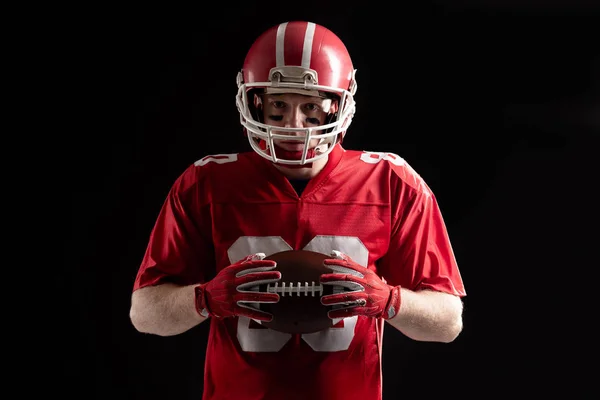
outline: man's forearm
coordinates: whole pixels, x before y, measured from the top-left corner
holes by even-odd
[[[399,313],[393,318],[386,321],[408,337],[420,341],[443,342],[447,343],[453,341],[462,332],[462,314],[463,306],[462,301],[459,297],[445,293],[437,292],[428,290],[416,292],[401,288],[401,304]]]
[[[194,296],[194,285],[186,286],[179,286],[171,284],[162,284],[162,285],[147,287],[136,290],[132,295],[132,300],[130,312],[130,318],[135,328],[140,332],[166,336],[176,335],[186,331],[206,320],[196,310]]]

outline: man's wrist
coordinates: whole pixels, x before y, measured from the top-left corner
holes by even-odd
[[[401,297],[400,286],[396,286],[391,288],[390,295],[390,299],[389,297],[388,303],[385,308],[382,317],[387,320],[394,318],[400,310],[401,301]]]
[[[207,305],[206,300],[206,296],[205,287],[202,283],[201,285],[197,285],[194,289],[194,295],[195,307],[198,314],[204,318],[208,318],[210,315]]]

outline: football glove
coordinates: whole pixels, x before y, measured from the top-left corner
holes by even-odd
[[[223,269],[209,282],[196,286],[195,291],[195,303],[197,312],[205,318],[209,316],[219,318],[243,316],[257,320],[268,322],[272,320],[272,315],[252,307],[249,303],[278,303],[279,295],[275,293],[260,292],[255,290],[259,285],[280,281],[281,277],[280,271],[272,271],[276,266],[276,262],[269,260],[264,260],[265,253],[257,253],[248,256]]]
[[[321,303],[327,306],[335,306],[327,313],[331,319],[344,318],[352,316],[361,315],[376,318],[391,319],[398,313],[401,303],[400,286],[390,286],[372,271],[355,262],[348,256],[338,251],[334,250],[331,255],[333,258],[324,260],[325,266],[331,269],[334,273],[321,275],[321,284],[340,286],[346,289],[342,292],[326,295],[321,298]]]

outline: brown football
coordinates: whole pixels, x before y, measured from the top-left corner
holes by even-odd
[[[287,333],[311,333],[320,331],[332,326],[332,320],[326,315],[329,308],[321,304],[320,299],[323,295],[331,294],[333,290],[331,285],[320,285],[320,275],[333,272],[323,265],[323,261],[330,256],[321,253],[303,250],[290,250],[272,254],[265,259],[277,261],[276,270],[280,271],[282,276],[281,280],[275,284],[263,285],[259,290],[278,293],[280,297],[280,302],[272,304],[261,304],[260,309],[273,314],[273,320],[269,322],[262,322],[262,325],[274,330]]]

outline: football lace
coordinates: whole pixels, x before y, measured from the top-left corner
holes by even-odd
[[[273,293],[277,293],[283,296],[289,295],[290,296],[302,296],[300,295],[316,297],[317,296],[321,296],[323,292],[323,285],[317,284],[313,281],[309,284],[308,282],[304,282],[304,286],[301,282],[296,282],[296,286],[293,282],[289,282],[286,286],[286,282],[281,282],[280,286],[278,281],[273,284],[268,284],[267,288],[267,292]]]

